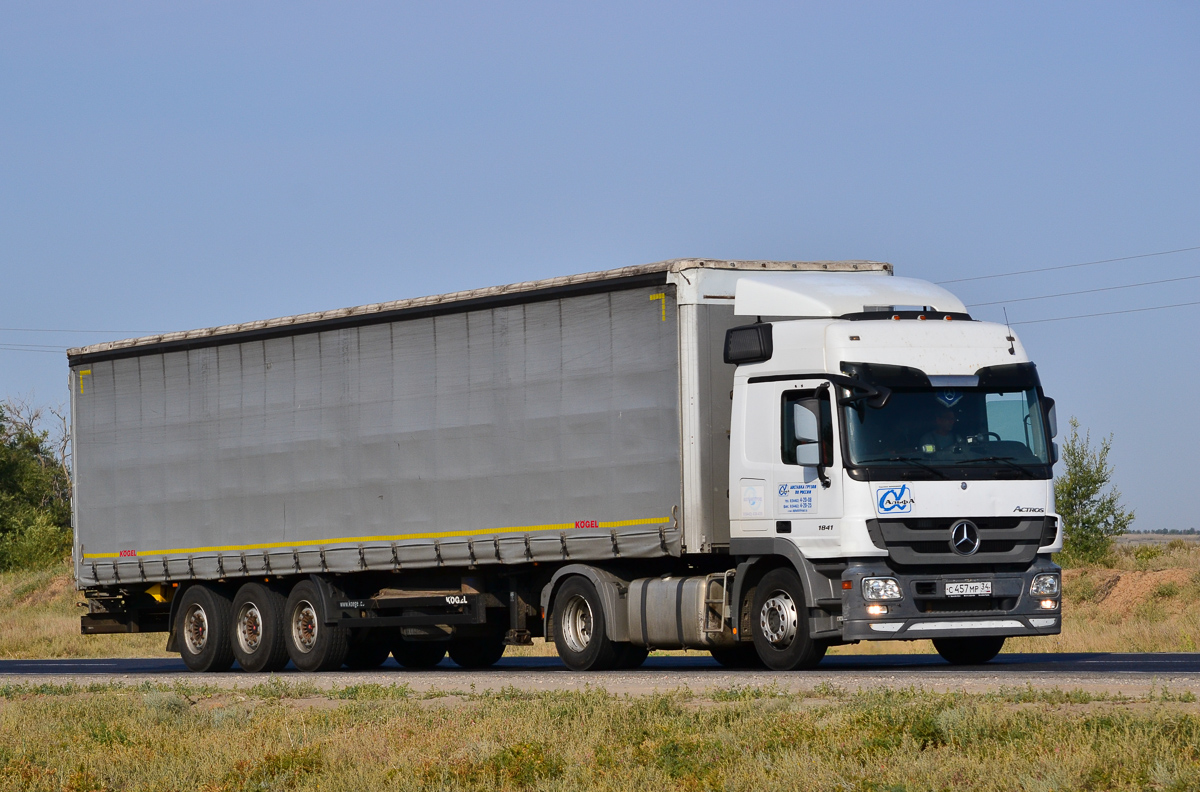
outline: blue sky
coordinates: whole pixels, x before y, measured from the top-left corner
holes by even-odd
[[[867,258],[893,262],[899,274],[939,281],[1200,246],[1200,6],[1193,3],[528,4],[522,3],[401,4],[81,3],[9,3],[0,22],[0,327],[125,333],[0,331],[0,396],[30,394],[43,403],[65,400],[65,360],[60,354],[12,350],[14,344],[73,346],[142,331],[193,328],[681,257],[812,259]],[[1198,305],[1167,310],[1017,326],[1063,416],[1074,415],[1095,435],[1114,433],[1118,480],[1143,529],[1199,527],[1188,494],[1199,477],[1200,412],[1185,395],[1196,389]],[[1015,299],[1200,274],[1200,250],[1030,275],[948,284],[968,303],[1005,300],[1012,322],[1200,300],[1200,279],[1023,303]],[[980,318],[1002,318],[997,306],[976,309]]]

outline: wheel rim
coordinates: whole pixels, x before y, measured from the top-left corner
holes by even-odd
[[[586,650],[591,641],[594,621],[591,607],[587,600],[581,595],[574,595],[565,605],[562,612],[560,626],[565,643],[572,652],[580,653]]]
[[[760,612],[760,626],[762,634],[771,645],[782,649],[790,645],[798,631],[798,612],[795,602],[786,591],[776,591],[764,602]]]
[[[311,652],[316,643],[318,634],[318,621],[314,607],[309,601],[300,601],[293,610],[292,623],[292,634],[295,647],[303,653]]]
[[[204,650],[208,639],[208,621],[206,613],[200,604],[192,604],[185,614],[183,631],[185,646],[191,654],[198,655]]]
[[[237,638],[240,648],[247,654],[252,654],[259,650],[262,639],[262,619],[260,611],[253,602],[243,604],[239,610],[237,617]]]

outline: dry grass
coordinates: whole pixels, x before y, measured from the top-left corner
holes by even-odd
[[[1177,538],[1169,542],[1153,544],[1121,543],[1103,565],[1064,570],[1063,634],[1054,637],[1009,639],[1005,652],[1140,652],[1193,651],[1200,649],[1200,543]],[[74,590],[68,568],[54,570],[0,574],[0,658],[105,657],[164,656],[164,634],[86,636],[79,635],[80,597]],[[883,641],[833,648],[831,654],[933,653],[931,641]],[[554,646],[538,640],[531,647],[509,647],[508,656],[554,656]],[[687,654],[680,652],[660,652],[655,654]]]
[[[80,634],[80,616],[85,611],[74,604],[83,599],[75,590],[69,567],[31,572],[12,572],[0,574],[0,658],[9,659],[72,657],[132,657],[164,656],[165,634],[86,636]]]
[[[177,688],[4,689],[0,713],[0,790],[203,790],[229,792],[256,790],[637,790],[925,790],[1196,789],[1200,784],[1200,709],[1191,696],[1125,700],[1054,691],[1019,691],[987,695],[939,694],[919,690],[866,692],[848,695],[830,687],[786,695],[770,689],[733,689],[698,698],[683,694],[617,698],[602,691],[545,694],[415,695],[406,687],[359,686],[321,694],[276,683],[238,691]]]

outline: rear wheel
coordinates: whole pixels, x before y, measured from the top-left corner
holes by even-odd
[[[445,656],[448,648],[448,642],[442,641],[411,641],[401,638],[392,645],[392,655],[402,667],[413,669],[425,669],[437,666]]]
[[[555,644],[560,657],[568,668],[577,671],[594,671],[614,669],[617,665],[619,655],[616,645],[607,638],[603,608],[599,595],[592,583],[582,576],[572,576],[562,583],[554,599],[553,616],[555,623]]]
[[[199,583],[190,587],[182,594],[177,612],[175,629],[182,659],[190,670],[200,672],[218,672],[228,670],[235,659],[230,640],[232,616],[232,607],[229,599],[224,594]]]
[[[768,572],[756,587],[752,616],[753,643],[762,661],[769,669],[783,671],[815,668],[825,655],[827,644],[813,640],[810,636],[803,588],[799,576],[791,568],[780,568]]]
[[[732,669],[761,669],[765,667],[753,643],[749,642],[740,642],[735,645],[710,649],[711,656],[724,667]]]
[[[477,669],[491,667],[503,656],[506,648],[503,635],[489,636],[457,639],[450,641],[447,649],[451,660],[461,667]]]
[[[391,652],[391,642],[380,628],[367,628],[351,635],[344,665],[353,670],[366,670],[378,668],[387,660]]]
[[[951,664],[960,665],[974,665],[986,663],[994,658],[1001,651],[1006,638],[1002,636],[981,636],[970,638],[950,638],[934,639],[933,644],[938,653]]]
[[[320,592],[312,581],[306,580],[296,584],[287,600],[285,615],[285,636],[287,651],[293,663],[302,671],[328,671],[340,668],[345,660],[348,652],[348,630],[339,626],[323,624]]]
[[[618,650],[618,659],[615,668],[622,670],[629,670],[639,668],[647,658],[649,651],[648,647],[640,646],[630,643],[617,644]]]
[[[289,660],[284,638],[284,613],[287,600],[282,594],[260,583],[251,582],[242,585],[233,601],[232,650],[240,667],[248,672],[268,672],[281,670]]]

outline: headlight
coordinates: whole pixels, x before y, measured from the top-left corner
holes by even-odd
[[[862,582],[863,597],[868,600],[898,600],[902,598],[902,593],[897,581],[893,578],[864,578]]]
[[[1054,596],[1058,595],[1060,590],[1059,577],[1057,574],[1039,574],[1033,578],[1030,589],[1030,595],[1037,597]]]

